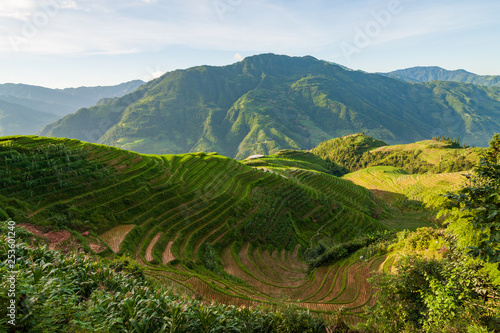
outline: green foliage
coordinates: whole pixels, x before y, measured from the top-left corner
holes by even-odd
[[[475,232],[479,234],[481,241],[476,245],[470,246],[470,254],[474,257],[478,257],[491,263],[500,263],[500,167],[499,163],[500,157],[500,135],[496,134],[490,142],[490,146],[481,160],[480,165],[473,170],[473,175],[468,177],[470,182],[456,194],[452,193],[447,193],[448,203],[447,208],[458,208],[470,213],[463,217],[468,219]]]
[[[438,240],[438,237],[442,235],[437,229],[426,227],[428,228],[418,228],[415,232],[411,233],[406,237],[404,238],[405,246],[405,250],[415,250],[420,251],[425,250],[430,248],[431,242],[434,242]]]
[[[397,265],[398,274],[380,274],[371,279],[378,291],[377,295],[377,303],[369,312],[368,325],[380,332],[459,332],[476,327],[498,329],[496,321],[499,317],[498,305],[494,301],[484,302],[487,293],[494,293],[486,277],[480,274],[480,266],[466,258],[456,255],[443,260],[428,259],[415,255],[409,255],[401,258]]]
[[[432,173],[453,172],[469,170],[474,166],[474,152],[461,147],[458,138],[453,141],[446,138],[434,140],[442,144],[434,147],[431,143],[424,141],[413,144],[384,147],[388,144],[362,134],[356,134],[325,141],[312,150],[313,153],[326,160],[331,162],[334,167],[343,174],[374,166],[390,166],[399,168],[409,173]],[[338,169],[340,165],[343,170]]]
[[[0,207],[0,220],[8,220],[10,218],[8,214],[2,209]]]
[[[446,144],[451,148],[460,148],[462,147],[460,143],[460,141],[458,137],[452,140],[448,137],[449,138],[445,138],[444,136],[440,137],[433,137],[432,140],[435,141],[441,142]],[[464,142],[463,148],[467,148],[467,147]]]
[[[116,272],[123,272],[131,275],[139,279],[144,279],[145,277],[144,271],[144,267],[139,264],[134,260],[127,257],[123,256],[119,258],[114,259],[107,264],[109,268],[114,270]]]
[[[311,271],[322,266],[325,266],[333,264],[338,261],[348,257],[359,250],[365,248],[365,249],[359,253],[362,254],[363,259],[368,259],[375,254],[373,250],[377,247],[368,248],[378,243],[390,243],[395,236],[394,232],[384,231],[386,232],[359,237],[353,240],[330,247],[329,248],[322,244],[319,245],[309,251],[306,251],[304,255],[307,260],[308,258],[308,269]],[[377,251],[377,254],[384,254]]]
[[[364,154],[375,148],[388,145],[385,142],[377,140],[360,133],[330,140],[323,142],[313,149],[312,153],[322,158],[338,165],[342,166],[345,170],[340,170],[342,175],[360,168],[362,163],[361,161]]]
[[[0,293],[0,331],[6,332],[150,332],[326,332],[327,323],[322,319],[308,312],[291,307],[276,308],[271,311],[265,308],[259,309],[239,308],[217,304],[208,305],[195,300],[183,298],[173,291],[147,280],[142,273],[142,268],[129,259],[123,258],[107,263],[95,260],[81,253],[72,253],[64,255],[41,246],[31,247],[18,241],[16,248],[18,270],[16,282],[16,303],[17,315],[15,329],[6,323],[6,309],[9,299],[5,292]],[[0,272],[7,273],[7,243],[2,240],[0,251]],[[0,286],[2,291],[8,290],[6,279],[1,279]]]

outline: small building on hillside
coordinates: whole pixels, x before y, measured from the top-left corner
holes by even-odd
[[[256,159],[266,156],[261,154],[260,154],[257,154],[249,156],[245,159],[248,160]]]

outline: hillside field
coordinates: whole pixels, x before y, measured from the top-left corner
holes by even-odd
[[[147,276],[182,293],[199,299],[241,306],[274,306],[288,304],[315,312],[331,314],[345,306],[344,319],[350,326],[364,320],[365,306],[374,304],[373,291],[367,279],[375,272],[391,271],[393,263],[386,255],[361,248],[374,242],[390,230],[414,229],[423,226],[432,226],[432,210],[439,198],[439,194],[458,186],[464,173],[420,174],[411,175],[394,167],[372,167],[338,177],[331,174],[341,170],[338,166],[309,152],[283,151],[273,155],[239,162],[215,153],[194,153],[175,155],[146,155],[97,144],[91,144],[72,139],[60,139],[32,136],[0,137],[0,200],[2,217],[13,219],[43,237],[59,239],[53,247],[65,250],[72,246],[106,258],[125,255],[143,265]],[[325,252],[344,244],[348,251],[336,260],[325,259]]]
[[[38,137],[1,137],[1,156],[4,167],[0,175],[1,214],[24,224],[35,225],[45,233],[52,228],[69,230],[73,238],[86,250],[106,257],[126,254],[145,266],[148,276],[203,298],[238,305],[274,304],[283,300],[314,311],[330,312],[343,305],[350,309],[349,322],[356,323],[365,305],[371,301],[372,290],[365,280],[371,271],[379,269],[384,261],[384,257],[374,257],[367,261],[349,259],[312,271],[308,270],[304,253],[322,243],[333,245],[367,234],[381,232],[386,229],[376,218],[380,212],[369,191],[348,181],[323,173],[301,169],[286,170],[283,174],[253,168],[214,153],[195,153],[179,155],[143,155],[105,146],[85,143],[75,140]]]

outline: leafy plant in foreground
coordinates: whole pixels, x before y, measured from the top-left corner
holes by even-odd
[[[499,162],[500,158],[500,135],[496,134],[490,142],[490,146],[477,167],[473,171],[473,175],[468,177],[470,180],[469,184],[458,192],[457,194],[449,193],[445,196],[449,199],[448,208],[458,208],[471,213],[464,217],[469,219],[476,233],[479,233],[482,239],[477,246],[470,246],[470,254],[474,257],[478,257],[491,263],[500,263],[500,166]]]
[[[172,290],[156,284],[146,278],[138,265],[129,259],[124,258],[110,262],[99,261],[83,253],[71,253],[64,255],[58,252],[49,250],[44,246],[31,247],[24,243],[17,243],[16,250],[18,270],[16,285],[16,302],[17,316],[15,329],[6,323],[6,308],[10,300],[5,292],[8,288],[6,279],[0,280],[0,332],[178,332],[326,332],[326,321],[305,311],[289,306],[285,308],[240,308],[218,304],[206,304],[199,301],[183,297]],[[2,276],[8,274],[7,261],[8,245],[2,240],[0,247],[0,272]],[[19,228],[19,235],[30,237],[23,229]]]

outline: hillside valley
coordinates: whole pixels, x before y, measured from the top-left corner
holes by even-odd
[[[342,312],[342,322],[352,326],[365,322],[367,307],[375,305],[377,299],[369,279],[373,274],[393,271],[404,252],[389,249],[397,231],[409,229],[419,233],[441,226],[442,220],[436,216],[444,199],[440,194],[462,187],[468,167],[464,164],[456,164],[457,171],[408,173],[403,159],[387,158],[387,153],[399,156],[421,156],[410,161],[414,166],[444,163],[458,154],[476,163],[481,150],[461,147],[451,141],[430,140],[407,145],[389,146],[362,133],[334,139],[337,154],[350,153],[354,161],[363,159],[364,153],[376,154],[381,149],[385,152],[370,162],[384,165],[364,167],[352,172],[347,169],[357,164],[337,164],[335,156],[328,153],[329,140],[311,151],[284,151],[239,162],[215,153],[197,153],[157,155],[141,154],[113,147],[74,140],[32,136],[0,137],[0,156],[5,167],[0,172],[0,219],[11,219],[34,234],[43,242],[49,240],[51,248],[66,251],[78,248],[89,254],[110,260],[126,260],[119,268],[139,272],[159,285],[173,288],[176,295],[189,295],[200,300],[244,307],[273,307],[277,312],[281,305],[328,315]],[[441,245],[427,254],[440,257]],[[411,234],[404,230],[403,244]]]

